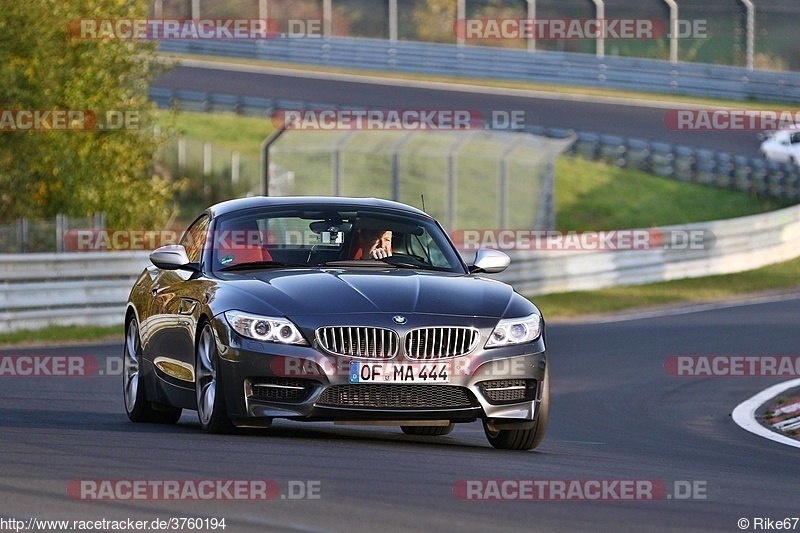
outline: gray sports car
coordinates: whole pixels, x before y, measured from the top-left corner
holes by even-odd
[[[177,423],[183,408],[197,410],[202,429],[215,433],[231,431],[238,427],[268,427],[275,418],[343,424],[394,425],[411,435],[438,436],[451,432],[455,424],[482,420],[487,439],[495,448],[529,450],[541,443],[548,419],[549,369],[545,353],[544,321],[538,309],[508,285],[479,275],[504,271],[510,258],[494,250],[479,250],[471,267],[466,264],[441,226],[424,212],[400,203],[374,199],[298,197],[257,197],[228,201],[209,208],[190,225],[179,245],[161,247],[150,254],[152,264],[142,272],[131,291],[125,317],[124,401],[129,418],[136,422]]]

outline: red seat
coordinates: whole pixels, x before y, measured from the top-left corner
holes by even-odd
[[[271,254],[260,245],[260,234],[256,220],[251,220],[242,223],[234,224],[225,227],[217,242],[217,255],[219,263],[223,266],[229,266],[237,264],[272,260]]]
[[[233,246],[229,247],[221,246],[218,252],[221,263],[226,266],[243,263],[265,261],[272,261],[270,253],[258,246],[252,245],[246,245],[244,246]],[[228,259],[230,255],[232,258]]]

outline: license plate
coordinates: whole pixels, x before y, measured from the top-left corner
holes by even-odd
[[[384,363],[353,361],[350,365],[349,383],[449,383],[451,372],[451,366],[449,362],[441,363],[408,364],[402,363]]]

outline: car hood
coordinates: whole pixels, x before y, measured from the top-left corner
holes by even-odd
[[[285,316],[360,313],[407,313],[502,318],[513,307],[521,307],[510,316],[518,316],[535,311],[535,307],[519,295],[508,285],[498,281],[480,277],[406,270],[386,270],[294,269],[228,274],[223,276],[225,286],[235,288],[236,295],[230,294],[231,298],[225,306],[255,313],[273,313]]]

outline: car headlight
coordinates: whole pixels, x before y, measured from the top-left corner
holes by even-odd
[[[506,346],[524,343],[533,341],[537,339],[541,332],[541,317],[538,313],[529,316],[515,319],[504,319],[499,322],[489,337],[486,348]]]
[[[284,318],[250,315],[237,311],[229,311],[224,313],[228,322],[233,329],[244,337],[260,341],[300,345],[308,345],[297,327],[290,321]]]

